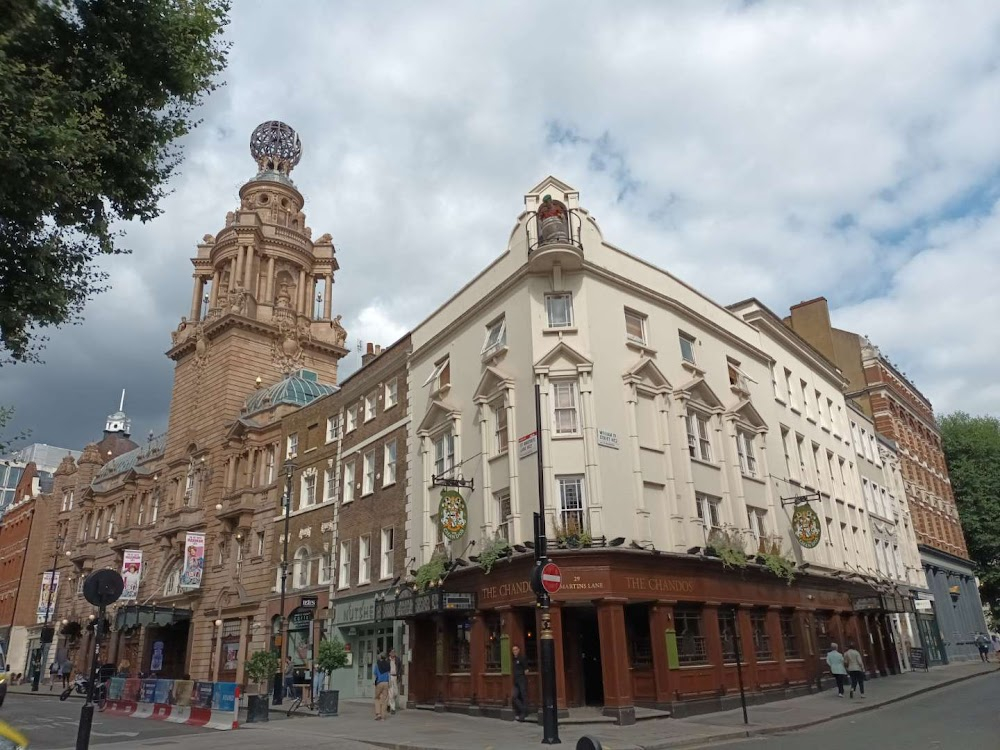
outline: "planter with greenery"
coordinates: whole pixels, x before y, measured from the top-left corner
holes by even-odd
[[[726,568],[745,568],[748,562],[741,531],[735,529],[724,528],[712,530],[708,537],[706,547],[706,554],[718,557]]]
[[[336,638],[320,641],[317,662],[317,666],[324,674],[324,685],[333,671],[346,667],[349,663],[349,656],[342,640]],[[339,690],[330,690],[320,689],[317,704],[317,710],[320,716],[334,716],[338,714],[339,708]]]
[[[434,582],[443,578],[447,569],[448,560],[444,553],[440,552],[435,552],[431,560],[418,568],[415,575],[415,584],[419,591],[423,591]]]
[[[255,652],[245,663],[245,672],[248,680],[257,685],[258,695],[248,695],[247,711],[248,715],[247,722],[264,722],[269,721],[269,711],[270,695],[267,686],[274,676],[279,671],[280,663],[278,655],[271,650]]]
[[[575,517],[571,517],[563,524],[555,524],[554,529],[555,538],[559,546],[573,548],[586,547],[591,545],[593,538],[588,529],[577,521]]]
[[[782,540],[779,535],[761,537],[756,558],[758,563],[767,569],[776,576],[785,579],[790,586],[794,580],[795,562],[784,555],[782,547]]]
[[[484,574],[489,574],[496,562],[506,557],[510,557],[512,553],[511,547],[508,541],[502,537],[498,536],[484,543],[482,551],[478,557],[478,563],[483,570]]]

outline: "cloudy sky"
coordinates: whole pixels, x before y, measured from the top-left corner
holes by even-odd
[[[247,150],[248,135],[261,120],[282,119],[298,129],[306,151],[295,177],[315,235],[332,233],[341,265],[333,306],[343,314],[352,349],[359,340],[390,343],[501,252],[527,190],[550,172],[576,187],[611,242],[661,265],[724,304],[754,295],[779,312],[798,301],[825,294],[832,304],[835,325],[869,334],[942,410],[1000,413],[1000,348],[994,331],[1000,312],[1000,9],[996,2],[584,2],[258,2],[238,0],[228,33],[233,46],[224,86],[200,110],[204,123],[184,142],[185,159],[159,220],[126,230],[134,254],[107,262],[114,289],[88,305],[85,323],[53,334],[42,364],[1,368],[0,402],[17,406],[17,427],[33,430],[32,440],[76,449],[96,437],[124,387],[135,436],[165,429],[172,375],[168,335],[191,304],[191,257],[202,234],[217,232],[237,201],[237,190],[255,171]],[[344,372],[358,366],[353,353]]]

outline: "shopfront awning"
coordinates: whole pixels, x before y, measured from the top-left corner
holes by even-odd
[[[476,607],[476,594],[471,592],[446,592],[439,589],[416,594],[410,589],[404,589],[398,597],[387,597],[383,599],[377,599],[375,603],[375,621],[404,619],[420,615],[449,612],[459,613],[475,611]]]
[[[119,630],[136,626],[149,627],[161,627],[186,622],[192,619],[193,612],[189,609],[148,605],[131,604],[122,606],[118,608],[115,619],[115,627]]]

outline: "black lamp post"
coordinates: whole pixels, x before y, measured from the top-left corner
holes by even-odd
[[[52,643],[54,635],[54,629],[50,624],[50,619],[57,567],[58,555],[65,540],[65,536],[58,536],[55,541],[55,548],[53,558],[53,564],[50,573],[49,587],[44,622],[40,633],[39,646],[39,661],[32,678],[31,692],[38,692],[39,688],[41,673],[46,660],[47,651],[46,646]]]
[[[292,492],[292,478],[296,465],[290,460],[285,460],[284,469],[286,477],[283,501],[284,523],[283,548],[281,561],[279,631],[277,642],[279,649],[279,673],[276,678],[278,685],[274,692],[274,705],[282,705],[283,699],[284,686],[281,677],[284,665],[286,629],[285,604],[286,592],[286,582],[288,574],[288,552],[290,512]]]

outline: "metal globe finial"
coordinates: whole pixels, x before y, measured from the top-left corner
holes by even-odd
[[[300,161],[302,153],[302,145],[297,133],[288,125],[279,121],[269,121],[261,124],[254,129],[250,139],[250,151],[261,172],[275,172],[287,176]]]

